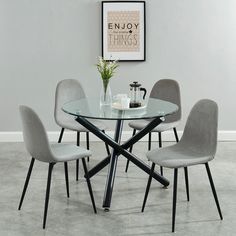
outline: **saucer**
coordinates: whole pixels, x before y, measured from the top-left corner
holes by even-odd
[[[144,104],[141,105],[143,106],[131,108],[122,108],[121,104],[119,103],[112,103],[112,108],[117,110],[128,111],[133,111],[142,110],[146,108],[146,105]]]

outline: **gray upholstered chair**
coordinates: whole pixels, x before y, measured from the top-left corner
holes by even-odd
[[[217,142],[218,111],[217,105],[213,100],[204,99],[197,102],[191,111],[186,124],[182,138],[177,144],[160,149],[155,149],[147,153],[147,158],[153,163],[151,169],[147,185],[142,208],[143,213],[145,206],[152,179],[152,175],[156,164],[168,168],[174,169],[173,201],[172,216],[172,232],[174,232],[175,228],[176,198],[177,200],[177,187],[178,169],[200,164],[204,164],[207,172],[214,197],[221,220],[223,219],[215,188],[211,174],[208,162],[213,160],[216,152]],[[188,198],[189,198],[189,194],[188,179],[185,179]]]
[[[89,151],[89,131],[77,122],[73,116],[65,113],[61,109],[64,104],[70,101],[76,100],[78,99],[85,98],[85,94],[83,89],[81,85],[77,80],[73,79],[66,79],[61,81],[57,84],[55,96],[55,102],[54,117],[56,122],[61,128],[61,130],[58,142],[59,143],[61,142],[64,132],[65,128],[77,132],[77,146],[81,145],[80,144],[80,135],[81,131],[86,133],[86,138],[87,148]],[[92,123],[105,133],[105,125],[101,122],[93,119]],[[79,160],[77,160],[76,163],[76,180],[78,180],[79,168]],[[107,144],[105,144],[108,155],[110,154],[109,149]],[[89,162],[89,157],[88,160]]]
[[[162,132],[173,129],[176,141],[177,143],[179,140],[178,135],[176,129],[181,119],[181,103],[180,90],[178,82],[174,80],[170,79],[162,79],[158,81],[157,81],[153,87],[150,94],[150,98],[154,98],[163,100],[177,104],[179,108],[178,112],[170,116],[166,117],[165,121],[160,124],[154,129],[150,132],[149,131],[148,146],[148,150],[151,150],[151,138],[152,132],[156,132],[158,133],[159,143],[159,148],[163,147],[162,146]],[[139,120],[131,121],[129,124],[130,127],[133,128],[133,135],[135,135],[136,131],[136,130],[140,130],[144,128],[150,121],[151,120],[147,120],[143,119],[145,120]],[[126,172],[128,171],[129,161],[128,159],[127,161],[126,168]],[[161,166],[161,175],[163,175],[163,169]],[[132,151],[132,145],[129,150]]]
[[[65,176],[67,192],[67,196],[69,197],[69,185],[68,172],[67,161],[82,159],[85,174],[87,174],[87,168],[86,164],[85,157],[91,156],[91,151],[82,148],[75,145],[67,144],[49,144],[48,138],[44,127],[40,119],[36,113],[30,108],[26,106],[20,106],[20,113],[22,121],[23,129],[23,135],[25,144],[27,150],[32,157],[27,176],[25,182],[22,194],[19,205],[18,210],[20,210],[23,202],[24,198],[28,185],[35,159],[49,164],[45,203],[43,223],[43,228],[45,228],[46,224],[48,205],[50,192],[51,178],[53,167],[57,162],[64,162],[65,172]],[[86,178],[87,183],[94,211],[96,213],[96,208],[91,185],[89,178]]]

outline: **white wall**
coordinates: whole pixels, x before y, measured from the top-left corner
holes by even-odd
[[[0,0],[0,131],[17,131],[21,130],[18,108],[18,104],[27,104],[37,110],[45,123],[47,130],[54,131],[58,130],[53,118],[54,96],[55,87],[58,81],[67,78],[75,78],[80,80],[88,96],[100,93],[101,81],[94,65],[101,50],[100,0]],[[183,123],[180,129],[182,129],[189,111],[193,104],[200,98],[212,98],[218,102],[220,110],[219,130],[236,130],[236,27],[236,0],[146,0],[147,15],[147,62],[131,63],[120,63],[119,71],[112,80],[111,87],[114,94],[128,91],[128,84],[134,80],[139,80],[149,91],[157,79],[166,77],[176,79],[181,86],[183,110]]]

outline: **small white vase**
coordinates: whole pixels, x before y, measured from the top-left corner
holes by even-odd
[[[105,88],[104,84],[103,84],[100,95],[100,106],[111,106],[112,102],[112,96],[111,89],[109,83],[108,84],[106,88]]]

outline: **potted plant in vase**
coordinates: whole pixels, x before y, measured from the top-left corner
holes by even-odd
[[[109,84],[110,79],[111,79],[114,74],[116,69],[118,66],[117,61],[107,61],[105,60],[101,57],[99,57],[99,61],[98,64],[96,64],[98,70],[101,76],[103,86],[101,91],[100,98],[100,105],[102,106],[107,105],[111,105],[112,101],[112,97],[111,90]]]

